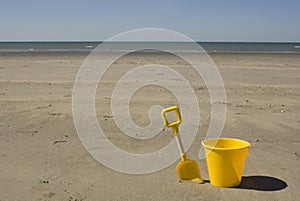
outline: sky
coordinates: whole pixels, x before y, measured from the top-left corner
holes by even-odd
[[[300,0],[294,0],[183,0],[68,0],[8,0],[6,1],[0,0],[0,41],[102,41],[122,32],[142,28],[159,28],[168,29],[179,32],[186,35],[196,41],[221,42],[239,41],[246,42],[300,42]]]

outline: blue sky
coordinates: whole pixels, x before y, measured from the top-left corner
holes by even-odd
[[[151,27],[169,29],[182,33],[197,41],[251,41],[262,42],[266,41],[283,42],[300,42],[300,0],[285,0],[281,1],[275,0],[204,0],[102,0],[76,0],[50,0],[46,1],[42,0],[10,0],[4,1],[0,0],[0,41],[95,41],[104,40],[116,34],[133,29]]]

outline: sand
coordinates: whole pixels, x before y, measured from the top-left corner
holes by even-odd
[[[210,55],[217,65],[225,84],[227,99],[227,115],[222,137],[232,137],[247,140],[252,146],[245,166],[243,184],[237,188],[221,188],[213,186],[208,182],[201,184],[189,182],[178,182],[175,170],[176,164],[155,173],[144,175],[132,175],[116,172],[102,165],[87,152],[77,135],[72,116],[72,90],[76,75],[87,54],[78,52],[29,52],[25,53],[1,52],[0,59],[0,200],[145,200],[295,200],[299,197],[300,131],[300,54],[212,53]],[[190,80],[198,99],[201,112],[201,127],[195,141],[187,153],[199,163],[203,179],[209,180],[206,161],[198,159],[198,152],[208,128],[210,113],[210,102],[207,90],[203,82],[186,63],[171,55],[152,53],[150,54],[132,54],[114,63],[110,71],[106,73],[98,88],[96,98],[96,108],[99,122],[114,144],[125,150],[137,153],[151,152],[164,146],[172,140],[171,130],[167,129],[154,139],[143,142],[126,137],[116,128],[110,109],[110,98],[112,90],[118,80],[126,70],[138,65],[152,63],[165,64],[177,70]],[[153,87],[143,89],[134,96],[131,105],[132,118],[138,125],[145,126],[149,121],[146,109],[155,104],[166,106],[177,103],[169,92]]]

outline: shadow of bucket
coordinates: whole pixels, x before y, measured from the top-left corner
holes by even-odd
[[[205,149],[207,163],[210,180],[210,183],[216,186],[223,187],[235,187],[240,185],[242,179],[242,175],[246,158],[247,157],[250,145],[248,142],[242,140],[230,138],[213,138],[215,139],[210,139],[202,141],[202,145]]]

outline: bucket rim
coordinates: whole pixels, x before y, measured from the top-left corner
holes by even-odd
[[[222,151],[237,150],[246,149],[251,147],[250,143],[244,140],[239,139],[235,138],[209,138],[211,139],[206,139],[202,141],[201,142],[202,146],[205,148],[213,151],[214,150],[222,150]],[[232,140],[242,142],[246,144],[243,146],[238,147],[234,148],[224,148],[212,146],[210,146],[206,144],[205,143],[209,141],[213,141],[211,140]]]

